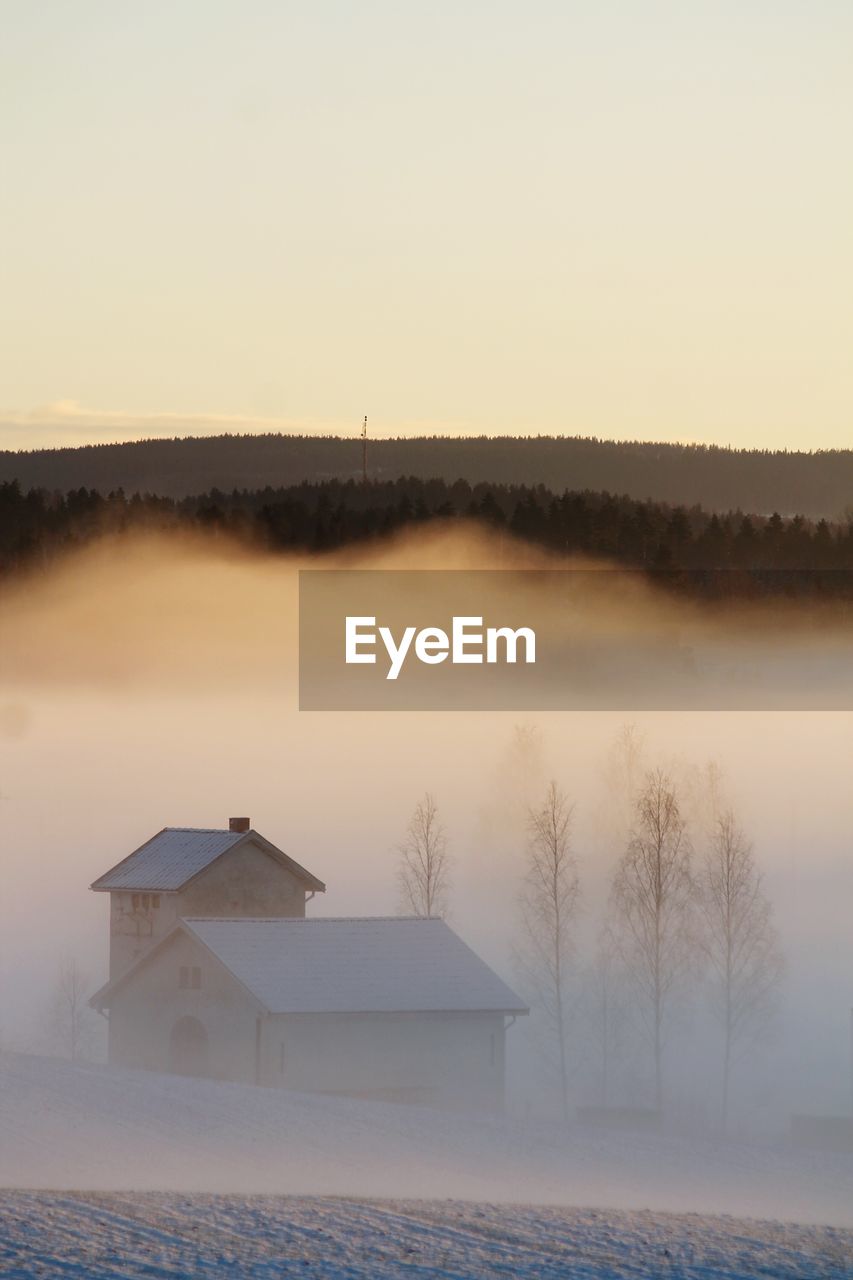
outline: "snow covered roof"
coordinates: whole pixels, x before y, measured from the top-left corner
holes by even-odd
[[[179,921],[175,928],[113,982],[108,982],[89,1001],[94,1008],[108,1007],[116,990],[141,969],[180,932],[188,933],[212,954],[268,1013],[461,1012],[499,1012],[522,1015],[529,1011],[521,1000],[441,919],[405,917],[374,917],[366,918],[189,918]]]
[[[124,890],[166,892],[179,890],[227,851],[244,842],[254,842],[283,862],[289,871],[315,891],[322,892],[326,887],[301,866],[253,830],[242,832],[221,829],[165,828],[96,880],[90,887],[97,891]]]
[[[270,1013],[445,1011],[489,1011],[519,1014],[528,1012],[523,1002],[442,920],[435,918],[362,918],[186,919],[183,924],[243,985]]]

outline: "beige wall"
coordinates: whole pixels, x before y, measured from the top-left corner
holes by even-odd
[[[280,862],[257,845],[247,844],[224,854],[178,895],[180,916],[207,915],[281,917],[305,915],[305,886]]]
[[[166,936],[180,917],[213,915],[222,916],[305,917],[305,892],[303,884],[277,860],[257,845],[250,843],[224,854],[180,893],[159,894],[159,907],[133,908],[133,894],[126,892],[110,893],[110,979],[114,980],[127,969],[155,942]]]
[[[154,909],[149,907],[148,911],[134,910],[132,893],[110,892],[110,980],[114,980],[142,955],[154,941],[163,936],[168,930],[162,927],[161,913],[166,911],[167,895],[160,895],[160,908]]]
[[[198,944],[181,932],[119,989],[109,1012],[109,1058],[113,1065],[169,1072],[172,1066],[170,1047],[172,1029],[181,1016],[197,1018],[207,1033],[209,1048],[209,1075],[213,1078],[255,1083],[257,1008],[240,984]],[[197,990],[179,988],[180,966],[200,966],[202,986]]]
[[[299,1090],[340,1093],[431,1105],[462,1106],[493,1110],[504,1106],[505,1050],[504,1016],[486,1013],[421,1013],[417,1014],[271,1015],[263,1021],[260,1083]]]

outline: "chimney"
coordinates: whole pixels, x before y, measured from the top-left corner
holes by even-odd
[[[246,817],[231,817],[229,820],[229,831],[236,833],[247,833],[250,829],[250,818]]]

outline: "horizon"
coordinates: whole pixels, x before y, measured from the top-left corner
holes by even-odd
[[[437,426],[431,430],[426,428],[408,433],[391,427],[383,434],[369,434],[370,443],[421,443],[427,441],[475,441],[531,443],[542,440],[583,442],[618,447],[636,445],[643,447],[739,454],[765,454],[812,457],[836,453],[853,453],[853,444],[805,446],[739,443],[655,437],[606,436],[593,433],[550,431],[458,431],[442,430]],[[0,455],[20,455],[62,452],[160,443],[177,444],[228,439],[240,440],[269,439],[330,440],[358,444],[361,438],[359,431],[338,426],[311,430],[303,426],[271,425],[266,429],[246,430],[229,429],[221,422],[219,430],[153,434],[125,435],[120,432],[107,438],[87,438],[71,441],[61,439],[48,443],[6,444],[2,439],[3,419],[0,413]]]

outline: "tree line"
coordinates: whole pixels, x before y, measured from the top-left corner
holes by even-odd
[[[611,1075],[618,1056],[646,1054],[652,1087],[646,1102],[649,1113],[660,1118],[664,1113],[667,1054],[674,1016],[700,992],[716,1026],[719,1063],[718,1125],[724,1134],[728,1128],[733,1070],[769,1024],[783,971],[783,956],[753,845],[722,793],[717,769],[708,769],[705,821],[691,834],[676,778],[661,766],[643,769],[629,793],[629,827],[611,874],[609,894],[591,957],[581,957],[577,931],[582,885],[573,838],[575,803],[554,778],[525,810],[526,839],[519,851],[516,963],[519,982],[544,1028],[543,1050],[556,1078],[561,1115],[569,1119],[574,1055],[579,1041],[592,1056],[598,1101],[605,1112],[612,1103]],[[417,806],[398,852],[402,910],[421,916],[444,915],[450,904],[451,868],[447,838],[434,796],[428,792]],[[633,730],[626,728],[619,746],[626,756],[639,757]],[[626,1025],[630,1020],[635,1033],[633,1047],[627,1047]]]
[[[439,520],[475,521],[558,553],[584,555],[647,571],[786,570],[796,576],[767,582],[768,589],[803,591],[806,582],[796,574],[828,571],[818,584],[825,593],[847,592],[846,576],[832,577],[832,571],[853,569],[853,519],[836,523],[793,516],[709,512],[700,507],[673,506],[604,492],[553,491],[541,485],[470,483],[408,477],[392,481],[304,483],[281,489],[214,491],[179,500],[157,496],[78,489],[65,493],[34,489],[25,492],[15,480],[0,484],[0,573],[47,562],[64,550],[78,548],[99,537],[141,530],[197,530],[225,535],[266,550],[322,552],[386,536],[408,526]]]
[[[711,510],[741,510],[791,515],[799,511],[811,517],[839,518],[853,499],[853,450],[798,451],[734,449],[708,445],[610,441],[593,437],[539,436],[419,437],[370,440],[367,471],[371,480],[385,481],[407,476],[499,484],[549,485],[558,491],[608,491],[675,504],[700,505]],[[150,492],[177,499],[212,488],[251,490],[362,476],[361,444],[357,437],[270,434],[161,439],[47,450],[0,452],[0,482],[17,479],[22,487],[64,491],[86,487],[102,491]]]

